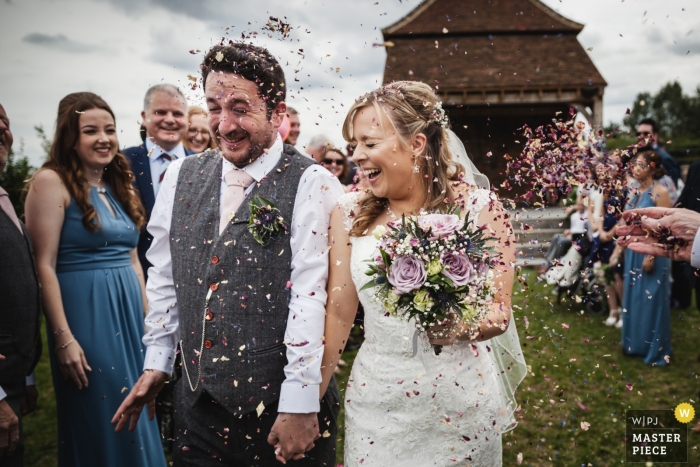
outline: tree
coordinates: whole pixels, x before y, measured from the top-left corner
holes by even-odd
[[[690,142],[696,145],[700,142],[700,85],[693,96],[684,95],[681,85],[677,82],[666,83],[653,97],[649,92],[638,93],[629,115],[624,118],[623,122],[629,129],[634,130],[639,121],[645,118],[652,118],[658,123],[660,136],[665,140],[671,140],[677,143],[684,142]]]
[[[695,90],[695,95],[684,95],[681,85],[677,82],[668,82],[654,95],[648,92],[639,93],[636,98],[629,114],[624,118],[623,123],[629,130],[634,131],[639,121],[645,118],[653,118],[659,126],[660,142],[670,154],[682,162],[690,162],[700,157],[700,85]],[[618,135],[614,141],[608,140],[607,148],[621,147],[629,140],[630,144],[636,142],[634,138]]]
[[[30,165],[28,158],[24,154],[23,142],[21,142],[19,154],[15,154],[11,148],[10,150],[6,167],[4,171],[0,175],[0,185],[8,192],[9,198],[18,216],[22,219],[24,212],[24,194],[26,183],[31,177],[36,168]]]
[[[37,168],[32,166],[24,152],[24,141],[20,140],[20,149],[16,155],[11,148],[10,150],[6,167],[4,172],[0,173],[0,184],[7,192],[18,217],[23,218],[25,193],[29,181]],[[51,142],[46,135],[42,125],[38,125],[34,127],[36,134],[40,141],[41,146],[47,158],[51,147]]]

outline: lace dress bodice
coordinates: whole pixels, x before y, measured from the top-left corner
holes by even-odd
[[[368,281],[366,260],[371,257],[379,242],[372,236],[350,237],[352,247],[351,262],[352,277],[365,313],[364,327],[365,340],[355,360],[345,395],[346,424],[345,445],[345,466],[446,466],[461,465],[482,466],[501,465],[501,435],[496,422],[499,405],[493,396],[497,391],[496,377],[490,357],[488,343],[463,343],[445,347],[439,356],[435,355],[424,333],[418,333],[417,351],[414,356],[415,324],[402,318],[388,315],[381,304],[373,299],[373,289],[358,291]],[[488,190],[475,190],[469,203],[470,219],[475,222],[481,209],[492,199]],[[341,198],[340,203],[346,211],[347,228],[351,227],[353,210],[358,200],[358,194],[350,193]]]

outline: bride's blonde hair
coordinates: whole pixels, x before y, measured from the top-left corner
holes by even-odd
[[[350,143],[355,141],[352,124],[356,112],[365,107],[372,105],[378,114],[382,111],[395,130],[402,148],[411,151],[410,142],[415,135],[422,133],[427,138],[424,153],[416,155],[416,166],[427,195],[422,205],[422,209],[431,210],[444,206],[450,194],[450,181],[457,181],[464,172],[464,168],[453,161],[448,149],[446,131],[448,121],[437,97],[429,85],[414,81],[399,81],[374,90],[359,98],[349,110],[344,122],[342,131],[344,139]],[[350,232],[350,236],[361,236],[389,204],[387,198],[378,198],[370,191],[362,197]]]

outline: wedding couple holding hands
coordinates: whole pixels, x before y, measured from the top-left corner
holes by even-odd
[[[339,182],[329,172],[281,141],[277,130],[286,111],[284,74],[278,62],[267,50],[249,45],[214,46],[203,59],[202,70],[210,130],[218,137],[219,148],[170,163],[147,227],[154,240],[149,252],[147,335],[144,371],[112,419],[118,431],[135,428],[144,405],[153,419],[156,395],[168,381],[179,348],[183,373],[175,388],[175,466],[241,465],[266,466],[289,462],[301,466],[335,466],[340,396],[333,374],[348,337],[360,301],[365,309],[365,340],[356,357],[345,395],[345,465],[354,466],[502,465],[502,434],[515,426],[514,390],[526,372],[511,312],[515,243],[509,218],[450,130],[438,99],[430,86],[416,82],[397,82],[367,93],[350,108],[342,132],[356,148],[353,156],[367,182],[367,191],[345,194]],[[374,258],[380,242],[371,232],[410,215],[455,204],[461,204],[460,215],[487,233],[499,264],[490,272],[496,291],[483,311],[484,319],[468,329],[448,323],[417,333],[415,323],[393,315],[367,288],[367,260]],[[443,345],[442,353],[435,355],[430,344]]]

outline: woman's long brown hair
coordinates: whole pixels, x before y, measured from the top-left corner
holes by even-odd
[[[113,111],[101,97],[91,92],[80,92],[67,95],[60,101],[55,133],[48,160],[42,165],[42,169],[50,169],[56,172],[83,213],[82,222],[85,228],[92,232],[96,231],[100,224],[96,211],[90,200],[91,187],[84,175],[84,168],[75,148],[80,140],[79,118],[82,113],[95,108],[107,111],[116,122]],[[127,159],[118,151],[114,158],[104,170],[103,178],[110,187],[114,196],[140,230],[146,225],[145,211],[139,197],[135,192],[132,184],[134,177]]]

